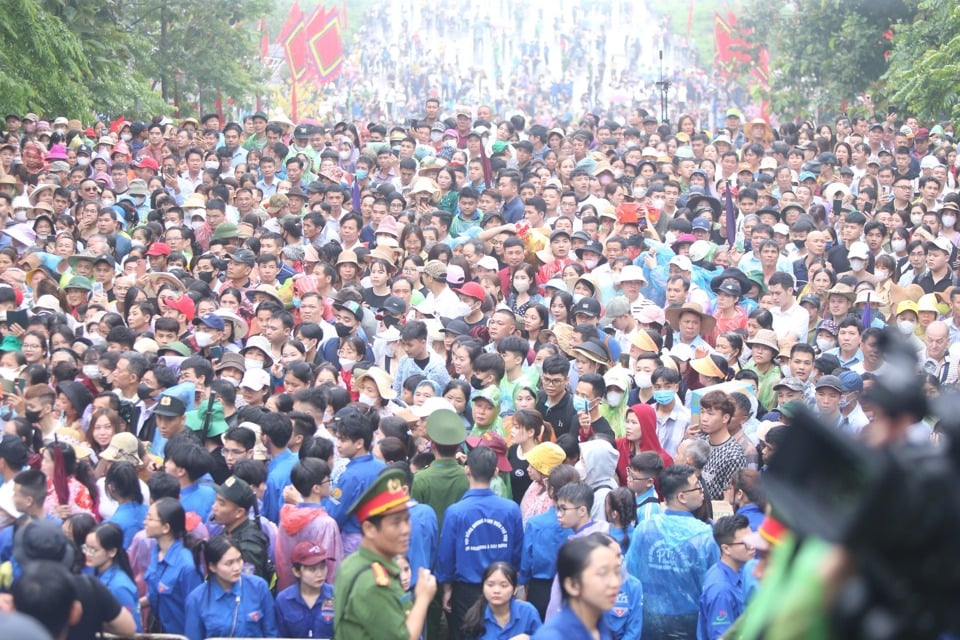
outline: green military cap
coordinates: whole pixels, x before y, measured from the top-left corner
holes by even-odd
[[[163,355],[167,351],[172,351],[179,356],[185,357],[189,357],[191,354],[190,348],[182,342],[178,341],[174,341],[159,347],[158,351],[158,355]]]
[[[483,399],[488,401],[495,407],[499,407],[501,400],[501,395],[498,387],[494,385],[491,385],[475,392],[474,393],[471,398],[471,402],[474,402],[478,399]]]
[[[404,482],[405,478],[404,473],[398,469],[390,469],[381,473],[367,489],[354,503],[349,510],[348,515],[355,515],[360,523],[372,517],[392,514],[407,510],[409,498]]]
[[[230,222],[223,222],[217,226],[212,237],[214,240],[237,238],[239,235],[239,230],[237,224]]]
[[[256,503],[256,496],[253,490],[247,482],[242,479],[235,476],[230,476],[216,490],[218,495],[244,509],[249,509]]]
[[[93,287],[90,279],[84,276],[77,275],[70,278],[63,290],[72,289],[81,289],[87,291],[92,291]]]
[[[223,405],[219,401],[214,401],[212,409],[208,431],[206,432],[205,437],[213,438],[218,436],[227,431],[228,425],[225,419],[225,413]],[[206,400],[196,409],[186,413],[186,419],[185,423],[188,428],[194,431],[202,431],[210,401]]]
[[[185,415],[186,411],[186,406],[182,399],[175,396],[162,394],[158,402],[154,412],[156,415],[170,417],[179,417]]]
[[[752,283],[757,285],[760,289],[761,293],[765,292],[767,288],[762,271],[750,271],[745,274]],[[749,292],[743,291],[744,295]]]
[[[780,414],[789,419],[795,418],[798,412],[804,405],[802,401],[798,400],[791,400],[780,406]]]
[[[439,409],[431,414],[426,421],[426,428],[429,439],[440,446],[454,446],[463,443],[466,437],[466,432],[463,421],[457,413],[448,409]]]

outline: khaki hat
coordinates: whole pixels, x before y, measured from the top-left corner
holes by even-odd
[[[747,340],[747,345],[752,348],[755,345],[765,346],[773,350],[775,358],[781,352],[776,333],[772,330],[766,329],[759,329],[756,333],[753,339]]]
[[[381,398],[385,400],[393,400],[398,396],[392,386],[393,382],[392,376],[384,370],[375,366],[369,369],[356,379],[358,384],[364,379],[369,377],[376,385]]]
[[[701,320],[701,335],[706,335],[712,332],[716,324],[716,319],[704,312],[700,304],[693,302],[686,302],[681,306],[668,308],[665,312],[665,318],[675,330],[679,331],[679,320],[683,313],[691,312],[699,316]]]
[[[131,462],[136,466],[141,465],[141,460],[139,456],[139,442],[137,438],[134,434],[127,432],[121,432],[112,436],[108,445],[100,455],[102,459],[114,462],[123,461]]]

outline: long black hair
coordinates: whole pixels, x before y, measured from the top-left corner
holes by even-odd
[[[461,630],[464,636],[470,638],[483,636],[485,629],[484,620],[486,607],[488,603],[483,593],[467,611],[464,615]],[[499,561],[489,564],[482,575],[481,586],[493,575],[498,571],[502,572],[515,591],[518,583],[517,571],[507,562]]]
[[[133,571],[124,544],[124,536],[123,532],[119,526],[112,522],[105,522],[95,528],[92,532],[96,537],[98,541],[105,551],[115,551],[116,553],[112,561],[117,567],[133,580],[134,576]]]

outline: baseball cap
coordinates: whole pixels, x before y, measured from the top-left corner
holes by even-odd
[[[250,509],[257,501],[256,495],[248,483],[242,479],[235,476],[230,476],[222,484],[217,487],[216,493],[223,498],[233,503],[243,509]]]
[[[248,249],[238,249],[230,256],[230,260],[252,267],[255,263],[256,257],[252,251]]]
[[[196,309],[196,305],[192,298],[186,295],[182,295],[177,298],[168,298],[163,301],[163,303],[166,307],[174,309],[185,315],[188,322],[192,322],[194,318]]]
[[[857,372],[850,370],[844,370],[837,377],[841,383],[843,392],[861,392],[863,389],[863,385],[862,376]]]
[[[186,411],[186,405],[178,396],[162,394],[158,402],[154,414],[167,417],[179,417],[185,415]]]
[[[225,323],[223,319],[220,315],[211,312],[203,315],[202,317],[193,319],[193,324],[198,326],[201,324],[219,331],[225,330]]]
[[[452,290],[456,293],[482,301],[486,299],[486,293],[483,287],[480,283],[470,281],[463,283],[462,286]]]
[[[785,388],[795,392],[803,392],[806,388],[804,382],[798,378],[794,377],[788,377],[782,379],[774,386],[774,390],[781,388]]]
[[[574,306],[573,311],[574,316],[579,315],[585,315],[591,317],[599,317],[601,312],[601,307],[600,303],[597,299],[590,297],[583,298]]]
[[[507,445],[503,437],[498,434],[488,430],[486,433],[478,436],[470,436],[466,438],[466,444],[471,449],[482,446],[488,447],[497,454],[497,467],[498,471],[508,473],[512,471],[512,466],[506,455],[507,451]]]
[[[294,548],[291,554],[291,563],[295,565],[304,566],[313,566],[319,564],[328,560],[329,558],[324,548],[315,542],[307,541],[300,541]]]
[[[831,375],[826,375],[819,378],[816,384],[816,389],[818,390],[822,388],[832,388],[839,392],[843,393],[843,383],[837,376]]]

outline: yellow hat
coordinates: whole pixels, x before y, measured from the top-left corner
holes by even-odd
[[[896,316],[908,311],[918,315],[919,309],[917,303],[911,300],[905,300],[900,302],[896,309]]]
[[[527,454],[526,458],[529,466],[535,468],[542,476],[549,476],[553,469],[564,462],[566,459],[566,455],[563,449],[557,444],[550,442],[545,442],[537,445]]]

